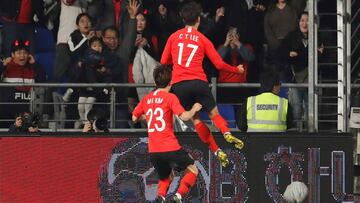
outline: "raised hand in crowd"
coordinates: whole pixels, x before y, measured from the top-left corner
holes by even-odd
[[[255,7],[255,10],[258,11],[265,11],[266,10],[265,6],[261,4],[257,4]]]
[[[218,8],[216,11],[215,20],[216,24],[225,14],[225,8],[223,7]]]
[[[92,125],[90,121],[86,121],[84,124],[84,126],[82,132],[85,132],[86,133],[91,131],[92,129]]]
[[[12,60],[12,58],[10,57],[8,57],[4,59],[3,62],[3,66],[7,66],[7,64],[9,64]]]
[[[139,4],[137,0],[130,0],[128,5],[127,8],[129,15],[131,19],[135,19],[139,9],[140,4]]]
[[[244,68],[242,64],[240,64],[237,66],[239,74],[243,74],[244,72]]]
[[[233,34],[230,32],[228,32],[226,36],[226,39],[224,45],[225,47],[229,46],[233,38]]]
[[[324,44],[321,44],[318,48],[318,52],[321,54],[323,54],[324,50]]]
[[[7,57],[7,58],[3,60],[3,66],[7,66],[12,60],[12,57]],[[28,59],[28,63],[31,64],[35,64],[35,58],[30,54],[29,53]]]
[[[239,35],[235,30],[232,34],[231,46],[232,45],[234,46],[232,47],[240,48],[241,43],[240,41],[240,37]]]
[[[88,35],[87,36],[88,39],[90,39],[96,35],[95,31],[90,31]]]
[[[30,54],[29,53],[29,58],[28,62],[31,64],[35,64],[35,58]]]
[[[147,45],[148,43],[147,39],[143,37],[136,39],[135,46],[139,47],[143,47]]]
[[[289,55],[290,57],[294,57],[298,56],[298,53],[295,51],[290,51]]]

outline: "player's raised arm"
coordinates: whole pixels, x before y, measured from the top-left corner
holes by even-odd
[[[203,41],[205,45],[205,52],[208,57],[214,65],[218,70],[223,70],[229,72],[242,74],[244,71],[244,69],[241,64],[236,67],[232,66],[224,62],[221,57],[216,50],[211,42],[206,38],[204,38]]]

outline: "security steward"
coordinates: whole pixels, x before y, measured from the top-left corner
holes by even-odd
[[[280,87],[280,82],[278,74],[274,72],[269,72],[262,74],[260,79],[261,87],[260,89],[261,93],[260,95],[248,97],[246,101],[244,102],[238,115],[237,123],[238,127],[241,131],[248,132],[284,132],[289,129],[292,122],[291,110],[287,99],[279,97]]]

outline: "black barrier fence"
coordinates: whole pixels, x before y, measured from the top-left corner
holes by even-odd
[[[147,141],[146,133],[124,133],[106,135],[84,135],[63,133],[26,136],[10,136],[3,134],[0,138],[0,175],[2,179],[0,186],[0,202],[10,202],[16,198],[37,202],[69,201],[74,202],[80,199],[87,202],[144,202],[153,200],[156,196],[157,182],[156,174],[151,164],[147,151]],[[314,203],[353,202],[353,137],[349,134],[283,134],[275,133],[243,134],[235,134],[244,140],[246,147],[242,150],[238,150],[221,138],[220,134],[214,134],[219,145],[228,155],[232,162],[230,167],[222,168],[215,156],[211,154],[205,144],[200,141],[194,133],[181,133],[177,135],[183,148],[193,156],[200,171],[197,182],[186,198],[184,202],[248,202],[252,203],[285,202],[282,195],[287,185],[294,181],[300,181],[305,183],[309,190],[309,194],[305,202]],[[33,169],[28,179],[21,179],[14,166],[24,169]],[[169,196],[173,194],[179,182],[181,174],[177,174],[169,190]],[[41,191],[37,200],[29,194]],[[39,177],[35,178],[38,167],[41,172]],[[22,170],[22,176],[26,176],[26,170]],[[24,187],[24,181],[31,186]],[[10,184],[12,192],[7,189]],[[23,192],[13,193],[18,190]]]

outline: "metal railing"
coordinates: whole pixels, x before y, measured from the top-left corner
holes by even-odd
[[[14,104],[13,102],[0,102],[0,109],[5,108],[4,104],[5,105],[21,105],[25,104],[29,105],[29,110],[33,112],[37,112],[37,106],[42,105],[77,105],[77,102],[66,102],[62,101],[58,102],[40,101],[36,99],[37,94],[36,92],[38,88],[55,88],[66,87],[79,88],[90,87],[97,88],[102,87],[111,88],[111,92],[108,102],[101,102],[96,104],[108,105],[110,116],[109,115],[110,128],[115,131],[119,130],[114,123],[119,122],[128,122],[128,120],[118,120],[116,117],[116,109],[121,105],[128,105],[128,103],[118,103],[116,100],[116,94],[122,94],[116,91],[117,88],[132,87],[154,87],[154,84],[119,84],[115,83],[101,84],[73,83],[57,84],[59,83],[43,83],[27,84],[25,85],[22,83],[17,84],[13,83],[0,83],[0,88],[9,87],[9,88],[21,86],[28,86],[35,87],[30,89],[30,98],[27,102],[23,102]],[[236,83],[216,83],[216,79],[212,79],[213,84],[210,84],[213,94],[216,95],[217,93],[217,88],[257,88],[261,85],[257,83],[244,83],[240,84]],[[53,131],[74,131],[69,129],[55,127],[60,122],[74,122],[79,120],[77,119],[60,119],[55,116],[52,118],[48,118],[42,122],[52,123],[51,127]],[[307,84],[283,83],[281,87],[288,88],[308,88],[309,85]],[[337,88],[337,84],[317,84],[314,88],[315,91],[325,88]],[[15,119],[12,117],[8,118],[4,118],[0,119],[0,122],[8,121],[12,121]],[[353,84],[352,87],[355,88],[360,88],[360,84]],[[335,120],[324,120],[324,122],[338,122]],[[8,130],[3,128],[2,131]],[[319,120],[314,121],[319,123]],[[239,104],[233,104],[236,105],[241,105]]]

